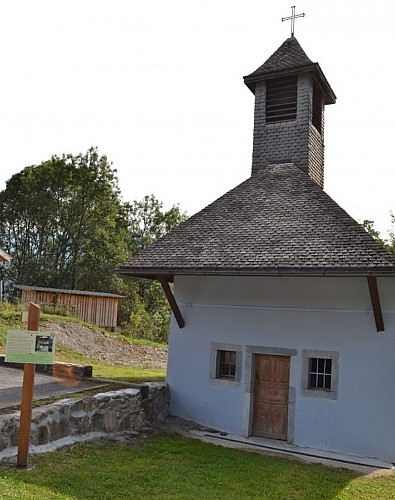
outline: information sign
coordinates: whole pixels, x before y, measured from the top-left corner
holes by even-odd
[[[50,364],[54,362],[55,348],[55,335],[47,332],[29,331],[23,330],[19,331],[15,330],[9,330],[7,334],[5,361],[8,362],[31,363],[36,364]]]

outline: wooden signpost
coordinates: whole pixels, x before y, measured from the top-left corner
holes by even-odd
[[[24,363],[24,369],[21,406],[18,443],[17,466],[22,468],[27,467],[30,436],[32,410],[35,369],[35,364],[29,363]],[[40,307],[33,303],[30,303],[28,321],[28,331],[38,331],[39,329]]]

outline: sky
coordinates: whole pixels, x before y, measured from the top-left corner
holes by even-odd
[[[250,176],[251,168],[254,98],[241,78],[257,69],[290,35],[290,23],[280,19],[291,14],[291,2],[280,0],[45,0],[0,0],[0,45],[2,49],[0,108],[0,191],[11,176],[29,165],[38,164],[56,154],[86,152],[90,146],[97,146],[100,154],[105,154],[117,170],[123,201],[139,200],[146,194],[154,194],[168,208],[175,203],[191,215]],[[295,36],[311,60],[319,63],[337,97],[337,104],[325,107],[325,191],[357,220],[372,219],[383,234],[390,230],[390,210],[395,211],[395,56],[395,2],[391,0],[304,0],[296,5],[296,13],[305,13],[305,17],[296,20]]]

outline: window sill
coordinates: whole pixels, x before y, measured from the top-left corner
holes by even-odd
[[[239,380],[220,378],[210,378],[209,383],[211,385],[224,387],[233,388],[240,388],[241,386],[241,381]]]
[[[334,391],[323,390],[317,389],[308,389],[302,388],[301,393],[302,396],[305,397],[321,399],[337,400],[338,398],[338,393]]]

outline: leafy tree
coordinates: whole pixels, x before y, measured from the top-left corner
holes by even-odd
[[[154,195],[146,196],[140,201],[135,201],[127,206],[129,227],[133,241],[134,253],[137,253],[158,239],[187,218],[186,214],[180,210],[179,206],[174,205],[167,211],[163,211],[163,203],[158,200]]]
[[[27,167],[7,181],[6,189],[0,193],[0,245],[13,257],[8,278],[16,282],[38,286],[49,286],[61,288],[96,290],[108,290],[113,288],[113,279],[110,271],[127,256],[131,241],[127,225],[127,214],[121,202],[116,173],[105,156],[99,156],[97,148],[90,148],[85,154],[56,156],[40,164]]]
[[[128,296],[127,300],[121,301],[120,308],[120,315],[123,320],[125,332],[129,332],[136,337],[142,337],[158,341],[167,341],[170,321],[170,310],[160,284],[152,280],[145,279],[124,278],[124,293]],[[132,240],[132,253],[135,254],[154,242],[187,218],[186,213],[181,211],[179,206],[174,205],[167,211],[163,210],[163,204],[153,195],[146,196],[140,201],[135,201],[125,206],[128,214],[128,225]]]
[[[395,214],[392,212],[390,212],[391,229],[389,233],[388,248],[388,249],[391,253],[395,254]]]
[[[387,239],[383,238],[378,230],[374,226],[374,221],[370,220],[364,220],[362,225],[367,232],[387,249],[390,253],[395,254],[395,214],[390,211],[391,228],[393,229],[389,233],[389,238]]]
[[[56,156],[40,164],[27,167],[9,179],[5,190],[0,193],[0,246],[12,256],[12,263],[3,270],[6,275],[1,277],[9,284],[16,283],[38,286],[99,291],[108,291],[125,294],[128,298],[120,303],[119,318],[132,335],[163,341],[167,339],[170,311],[159,283],[149,280],[123,279],[113,271],[128,258],[152,243],[187,218],[177,205],[165,211],[161,202],[151,195],[132,203],[122,204],[116,172],[105,156],[99,156],[97,148],[90,148],[85,154]]]

